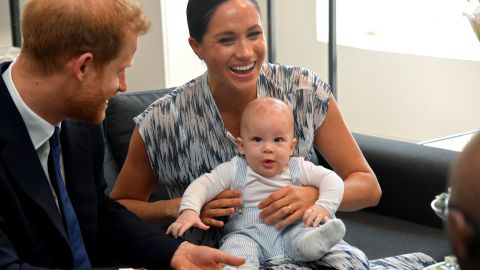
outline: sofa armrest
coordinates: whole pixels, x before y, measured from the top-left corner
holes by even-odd
[[[418,224],[442,228],[442,220],[438,218],[430,207],[430,203],[436,195],[446,190],[449,168],[459,153],[453,151],[425,146],[413,143],[354,133],[355,138],[365,157],[375,173],[382,189],[382,195],[379,205],[366,210],[369,211],[414,222]],[[319,157],[320,164],[328,166],[323,158]]]

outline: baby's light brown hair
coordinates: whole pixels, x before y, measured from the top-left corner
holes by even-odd
[[[242,130],[246,127],[246,125],[251,117],[263,117],[266,115],[274,114],[283,115],[286,119],[289,124],[289,128],[293,135],[294,129],[294,119],[292,111],[290,107],[283,101],[275,98],[269,97],[264,97],[262,98],[258,98],[250,102],[246,107],[242,113],[240,123],[240,134],[242,134]],[[268,121],[267,117],[264,121]]]

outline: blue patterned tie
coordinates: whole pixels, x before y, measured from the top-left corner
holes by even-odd
[[[80,230],[79,224],[74,210],[68,195],[64,181],[61,172],[60,160],[61,152],[61,148],[59,134],[59,128],[55,127],[54,133],[50,139],[51,155],[53,162],[54,173],[53,178],[55,178],[58,190],[59,201],[63,210],[63,213],[70,247],[73,253],[75,268],[91,268],[90,262],[86,251]],[[51,179],[52,183],[55,179]]]

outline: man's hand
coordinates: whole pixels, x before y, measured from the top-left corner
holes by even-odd
[[[240,190],[225,190],[218,195],[212,200],[204,205],[201,211],[200,216],[201,220],[205,225],[217,227],[223,227],[224,223],[214,218],[217,217],[229,216],[235,212],[234,207],[242,205],[241,194]]]
[[[203,246],[198,246],[185,242],[179,246],[174,255],[171,261],[171,268],[179,270],[192,270],[215,269],[222,269],[224,264],[234,266],[240,266],[245,262],[245,258],[236,257],[225,253],[219,250]]]
[[[303,217],[305,211],[315,203],[319,196],[318,188],[311,186],[300,186],[290,185],[272,193],[257,206],[261,211],[259,216],[266,224],[270,224],[281,221],[274,225],[278,228],[283,228]]]
[[[198,213],[193,210],[189,209],[185,209],[176,220],[176,221],[171,224],[168,228],[166,232],[166,235],[170,233],[176,238],[180,236],[183,236],[184,233],[193,226],[203,230],[208,230],[210,227],[201,222],[200,218],[198,214]]]

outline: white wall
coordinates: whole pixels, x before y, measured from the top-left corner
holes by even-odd
[[[133,66],[127,70],[128,91],[154,90],[155,89],[163,88],[166,84],[165,71],[164,42],[162,25],[162,15],[161,4],[159,0],[139,0],[143,7],[147,18],[152,22],[152,26],[150,32],[139,38],[138,43],[137,51],[135,55]]]
[[[193,78],[202,74],[206,69],[204,64],[193,52],[189,45],[188,40],[189,35],[186,16],[186,8],[188,0],[176,0],[174,1],[162,0],[163,12],[164,41],[165,49],[164,53],[165,57],[165,67],[169,67],[165,69],[166,81],[166,87],[170,87],[182,85]]]
[[[453,60],[376,52],[340,47],[339,52],[339,101],[345,116],[352,129],[360,132],[394,138],[398,138],[411,141],[422,141],[480,128],[480,107],[477,103],[480,99],[480,62]]]
[[[339,46],[337,53],[337,64],[338,101],[344,116],[352,131],[417,142],[479,128],[480,107],[477,103],[480,99],[480,62],[454,60],[379,52]],[[302,0],[296,1],[276,0],[277,58],[279,63],[304,66],[312,69],[328,81],[328,65],[327,45],[316,40],[315,21],[315,0]]]
[[[10,18],[9,5],[8,1],[2,0],[4,1],[0,1],[0,48],[3,48],[12,46],[12,40],[10,24]]]

